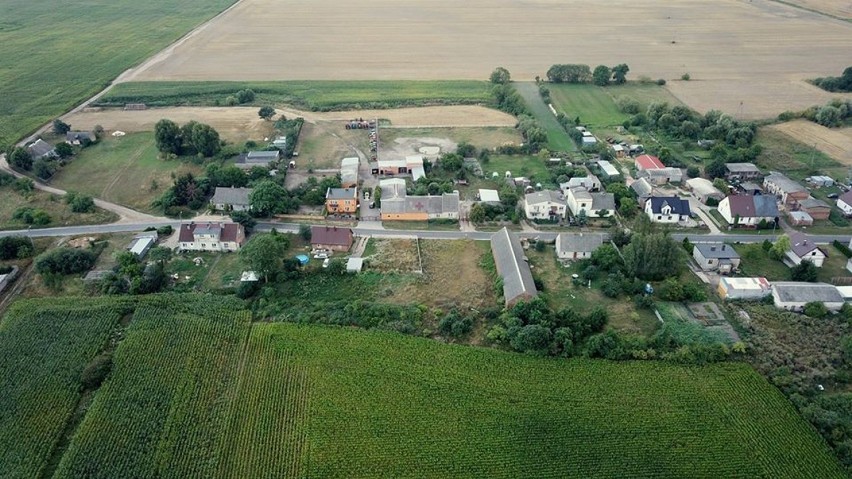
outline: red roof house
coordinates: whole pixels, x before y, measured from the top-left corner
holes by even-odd
[[[635,165],[638,171],[656,169],[662,169],[666,167],[657,157],[650,155],[645,154],[639,156],[635,158]]]
[[[353,242],[353,234],[351,228],[343,228],[332,226],[312,226],[311,231],[311,244],[314,249],[322,249],[334,251],[349,251]]]
[[[245,242],[245,231],[242,225],[233,222],[209,223],[196,223],[192,222],[181,224],[179,234],[179,248],[183,250],[206,251],[238,251]]]

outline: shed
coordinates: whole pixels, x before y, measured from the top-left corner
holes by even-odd
[[[702,203],[707,203],[708,199],[712,198],[720,202],[726,196],[708,180],[703,178],[693,178],[686,181],[686,185]]]
[[[500,199],[499,194],[497,190],[489,189],[479,189],[479,197],[480,201],[484,203],[488,203],[499,204],[501,200]]]
[[[362,271],[363,267],[363,262],[364,262],[363,258],[359,257],[352,257],[347,260],[346,271],[349,272],[356,273]]]
[[[148,234],[142,234],[135,236],[131,242],[127,247],[127,250],[141,258],[145,256],[149,250],[157,241],[157,232],[151,232]]]
[[[813,224],[814,220],[812,216],[805,211],[789,211],[788,215],[791,225],[796,226],[809,226]]]
[[[772,294],[775,306],[786,310],[795,311],[803,311],[804,305],[810,302],[821,302],[830,310],[835,311],[839,310],[843,305],[845,301],[842,295],[838,290],[836,286],[824,283],[797,282],[791,281],[789,282],[775,282],[772,286]]]
[[[620,175],[619,171],[611,162],[604,160],[596,162],[601,170],[602,174],[608,178],[612,178]]]
[[[771,294],[771,285],[769,281],[762,277],[721,277],[719,283],[717,290],[721,298],[734,300],[738,299],[749,300],[759,300]]]

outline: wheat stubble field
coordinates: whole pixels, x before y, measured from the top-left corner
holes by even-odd
[[[698,111],[716,108],[745,117],[768,117],[789,109],[800,109],[827,101],[833,96],[805,83],[804,79],[838,73],[852,62],[852,24],[768,0],[673,0],[616,0],[591,4],[578,0],[437,0],[426,2],[410,0],[364,0],[360,2],[272,0],[245,0],[195,32],[184,41],[156,55],[125,76],[122,80],[251,80],[484,79],[497,64],[507,67],[516,79],[533,79],[554,63],[630,64],[632,79],[640,75],[668,79],[671,92]],[[689,72],[693,81],[679,81],[681,74]]]

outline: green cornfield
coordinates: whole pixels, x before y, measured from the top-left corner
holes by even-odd
[[[617,362],[533,357],[487,349],[452,345],[388,332],[284,323],[253,323],[239,302],[223,297],[163,295],[135,300],[133,318],[115,352],[113,369],[64,451],[53,478],[159,477],[276,478],[287,477],[579,477],[743,477],[846,477],[826,444],[776,389],[746,364],[726,363],[699,367],[657,362]],[[17,307],[0,326],[0,364],[5,378],[16,364],[30,362],[31,374],[42,372],[26,350],[8,349],[4,343],[20,344],[58,309],[29,303],[26,311]],[[7,400],[2,411],[0,477],[34,477],[40,469],[20,466],[46,457],[38,448],[16,444],[16,435],[28,427]],[[121,310],[105,300],[80,299],[78,310],[97,314]],[[50,389],[31,394],[32,407],[48,410],[52,391],[66,385],[50,383]],[[61,430],[62,417],[40,433],[46,443]],[[61,330],[56,336],[80,339],[81,330]],[[16,385],[4,382],[2,396]]]

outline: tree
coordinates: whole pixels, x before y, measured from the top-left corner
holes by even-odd
[[[803,310],[805,315],[814,318],[822,318],[828,315],[829,312],[827,308],[824,303],[817,301],[805,303]]]
[[[627,219],[634,217],[638,211],[638,204],[635,199],[628,197],[624,197],[619,204],[619,209],[618,211],[621,216]]]
[[[65,201],[71,208],[72,212],[77,213],[89,213],[95,211],[95,206],[93,197],[69,191],[65,197]]]
[[[678,276],[685,261],[685,254],[681,245],[667,234],[661,233],[643,233],[641,234],[634,234],[629,244],[623,248],[622,253],[624,257],[625,266],[628,276],[633,276],[645,280],[655,281]]]
[[[74,151],[71,145],[65,142],[61,142],[56,144],[54,150],[57,155],[61,158],[68,158],[73,155]]]
[[[167,119],[162,119],[155,124],[155,139],[158,151],[162,153],[169,154],[179,155],[181,151],[181,146],[180,129],[176,123]]]
[[[256,184],[249,196],[249,201],[252,209],[258,216],[269,216],[283,211],[282,206],[282,201],[287,197],[287,193],[285,189],[276,183],[270,180],[264,180]]]
[[[532,354],[543,355],[547,354],[552,338],[552,334],[549,328],[538,324],[528,324],[519,330],[510,341],[511,345],[515,350]]]
[[[46,180],[51,178],[57,169],[57,161],[44,158],[40,158],[33,163],[32,171],[39,179]]]
[[[54,134],[63,136],[71,130],[71,126],[60,119],[55,119],[52,123],[52,130]]]
[[[510,72],[506,69],[502,67],[498,67],[490,74],[490,82],[496,84],[506,84],[510,82]]]
[[[612,73],[609,67],[602,65],[598,65],[594,70],[593,75],[593,84],[600,86],[605,86],[609,84]]]
[[[312,230],[310,225],[304,224],[300,224],[299,229],[299,236],[306,242],[310,242],[312,237]]]
[[[192,121],[181,127],[182,146],[186,151],[183,153],[197,153],[207,157],[217,154],[221,149],[221,142],[218,132],[208,125]]]
[[[791,279],[795,281],[816,282],[818,275],[818,268],[811,261],[803,260],[799,264],[791,268]]]
[[[246,211],[234,211],[230,213],[230,217],[233,221],[242,225],[245,229],[250,230],[254,228],[256,224],[256,220]]]
[[[690,178],[696,178],[700,176],[700,169],[696,166],[692,165],[687,168],[687,176]]]
[[[827,104],[819,109],[816,115],[816,122],[827,127],[835,127],[841,125],[841,112],[839,108]]]
[[[485,221],[487,217],[485,209],[481,203],[475,203],[470,210],[469,217],[469,221],[476,224],[481,223]]]
[[[712,179],[720,178],[725,176],[727,171],[725,162],[722,160],[715,160],[709,164],[705,168],[705,174]]]
[[[592,78],[592,74],[588,65],[582,64],[555,64],[550,67],[546,73],[548,80],[554,83],[588,83]]]
[[[0,237],[0,260],[24,259],[33,255],[34,251],[34,247],[32,241],[29,237],[19,236],[9,236],[5,237]]]
[[[33,161],[31,154],[23,147],[15,147],[8,155],[9,164],[17,169],[28,171],[32,169]]]
[[[728,195],[730,190],[728,183],[721,177],[717,177],[712,181],[713,186],[720,191],[725,195]]]
[[[244,262],[254,271],[263,276],[264,282],[268,282],[269,275],[276,272],[281,269],[284,256],[288,247],[288,242],[284,236],[276,233],[258,234],[253,236],[243,247],[240,252],[240,259]]]
[[[236,96],[236,100],[241,104],[248,103],[254,101],[255,97],[255,92],[250,89],[244,89],[246,90],[241,90],[237,92]]]
[[[275,109],[270,106],[262,106],[258,112],[259,117],[266,121],[270,120],[275,114]]]
[[[579,226],[583,226],[587,224],[588,220],[587,214],[585,210],[586,209],[580,209],[580,210],[576,217],[576,221]]]
[[[620,64],[612,68],[612,72],[613,82],[616,84],[625,84],[626,80],[627,73],[629,72],[629,68],[627,64]]]
[[[67,248],[59,248],[44,253],[37,258],[35,262],[35,268],[38,273],[44,275],[54,274],[63,275],[86,272],[95,264],[96,256],[93,252],[86,250]]]
[[[616,204],[620,204],[621,200],[625,198],[632,198],[632,194],[630,189],[623,183],[619,182],[614,182],[606,185],[606,192],[613,194]]]
[[[148,258],[152,261],[156,262],[163,265],[172,258],[172,251],[168,248],[160,246],[156,246],[150,250],[148,254]]]
[[[788,235],[784,234],[779,237],[769,251],[769,256],[776,260],[781,260],[784,256],[791,248],[791,241]]]

